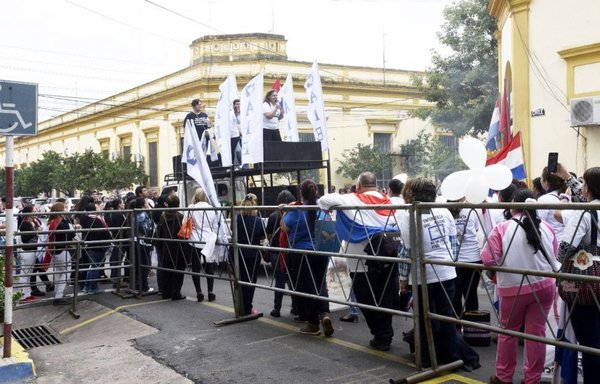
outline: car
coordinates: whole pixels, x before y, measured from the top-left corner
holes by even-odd
[[[41,213],[46,213],[50,212],[52,205],[59,199],[55,197],[52,197],[50,198],[45,199],[45,203],[41,205],[39,209]]]
[[[75,206],[79,203],[80,199],[81,198],[67,198],[66,207],[66,211],[70,211],[74,210]]]

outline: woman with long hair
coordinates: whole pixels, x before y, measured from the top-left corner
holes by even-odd
[[[292,276],[292,282],[295,287],[296,291],[318,296],[324,283],[329,257],[327,256],[304,254],[301,250],[315,250],[315,225],[317,218],[318,210],[313,209],[309,210],[289,210],[283,215],[282,229],[288,233],[289,248],[300,251],[296,252],[290,252],[288,256],[291,263],[294,258],[298,267],[297,276]],[[306,321],[306,325],[298,330],[303,334],[320,335],[319,319],[322,325],[324,334],[328,337],[332,335],[334,331],[331,320],[328,316],[324,316],[320,319],[321,301],[315,299],[298,296],[297,301],[300,319]],[[307,179],[299,186],[299,195],[301,199],[301,204],[305,206],[317,206],[318,190],[314,181]]]
[[[235,222],[237,233],[237,241],[239,244],[260,245],[263,238],[265,238],[265,230],[263,222],[256,209],[246,209],[241,211],[235,218]],[[261,259],[259,250],[255,249],[238,248],[240,275],[241,281],[256,283]],[[253,308],[253,299],[255,288],[241,285],[242,303],[242,311],[241,315],[249,315],[257,312]],[[249,192],[240,204],[245,207],[255,207],[257,204],[257,196]],[[233,253],[233,246],[230,250],[230,264],[234,266]]]
[[[284,116],[284,112],[283,110],[278,102],[278,92],[273,89],[268,91],[264,99],[263,106],[263,141],[282,141],[278,126],[279,122]]]
[[[193,247],[191,266],[192,272],[196,273],[200,273],[202,264],[204,265],[206,275],[214,275],[214,271],[217,260],[214,252],[207,255],[202,252],[208,242],[215,241],[216,237],[218,222],[215,210],[194,210],[190,212],[190,216],[193,221],[192,231],[190,239]],[[199,187],[195,191],[191,204],[188,208],[192,209],[203,208],[212,208],[205,191]],[[192,275],[192,279],[196,290],[197,299],[198,303],[204,300],[204,295],[201,287],[200,276],[196,275]],[[216,297],[213,291],[214,285],[214,279],[207,276],[208,301],[214,301]]]
[[[19,302],[29,302],[35,300],[37,295],[33,295],[34,291],[30,284],[30,275],[33,271],[35,267],[37,246],[38,238],[37,230],[40,231],[41,224],[34,215],[18,216],[17,219],[17,227],[19,232],[28,232],[20,235],[20,245],[17,249],[16,255],[20,265],[20,272],[19,283],[22,287],[23,297]],[[22,214],[33,213],[35,208],[33,204],[27,204],[21,211]]]
[[[535,209],[511,209],[511,219],[497,225],[490,234],[481,254],[482,262],[486,265],[500,266],[528,270],[550,272],[558,270],[558,263],[556,259],[557,241],[551,226],[546,222],[539,219]],[[526,334],[544,337],[547,317],[555,297],[555,279],[543,276],[529,276],[525,279],[519,274],[498,271],[496,274],[498,295],[500,299],[500,326],[513,331],[520,331],[524,325]],[[518,338],[499,333],[496,360],[496,375],[491,378],[490,382],[495,384],[512,383],[513,377],[517,363],[518,347]],[[538,383],[544,367],[546,346],[542,343],[525,339],[524,383]],[[519,189],[513,194],[512,203],[534,202],[535,194],[527,189]]]
[[[75,233],[69,221],[65,216],[66,206],[64,202],[57,202],[51,206],[48,224],[49,235],[48,240],[49,245],[46,251],[46,260],[50,260],[54,271],[54,279],[55,293],[53,303],[58,305],[69,304],[68,300],[64,298],[64,292],[69,276],[70,254],[68,250],[68,244],[63,243],[73,241]],[[63,244],[53,244],[55,243],[61,243]]]

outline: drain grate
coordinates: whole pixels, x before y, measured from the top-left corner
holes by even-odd
[[[45,326],[36,326],[15,330],[12,331],[12,336],[27,350],[38,347],[61,344],[61,341],[57,335],[49,328]]]

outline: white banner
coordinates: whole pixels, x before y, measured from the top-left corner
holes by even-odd
[[[299,138],[297,126],[297,121],[295,105],[295,101],[293,87],[293,83],[291,74],[288,74],[284,84],[279,91],[279,95],[285,115],[286,122],[285,131],[286,141],[298,142]]]
[[[210,170],[207,163],[205,153],[202,151],[196,130],[191,119],[186,122],[184,129],[183,153],[181,158],[182,164],[186,164],[187,174],[192,177],[205,192],[209,200],[210,204],[214,207],[221,207]],[[220,243],[227,243],[227,236],[224,217],[221,211],[216,211],[219,218],[219,225],[218,238]],[[223,246],[218,246],[216,250],[217,254],[217,259],[221,261],[225,260],[225,252],[226,248]],[[183,204],[187,204],[184,200]]]
[[[326,123],[323,95],[321,81],[317,62],[315,60],[310,73],[304,85],[308,101],[307,116],[313,128],[315,140],[321,142],[321,148],[323,152],[328,150],[328,143]]]
[[[231,149],[231,144],[230,135],[232,122],[230,118],[230,113],[233,101],[238,98],[238,93],[236,80],[234,74],[230,73],[224,82],[220,84],[219,89],[221,93],[216,106],[215,117],[215,132],[222,160],[222,166],[227,167],[232,166]]]
[[[261,73],[251,80],[243,89],[240,99],[242,142],[242,164],[261,163],[264,161],[263,146],[263,114],[262,110],[263,98],[263,74]]]

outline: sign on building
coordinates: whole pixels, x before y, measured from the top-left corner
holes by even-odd
[[[38,85],[33,83],[26,83],[0,80],[0,135],[23,136],[33,136],[37,135],[37,109]]]

